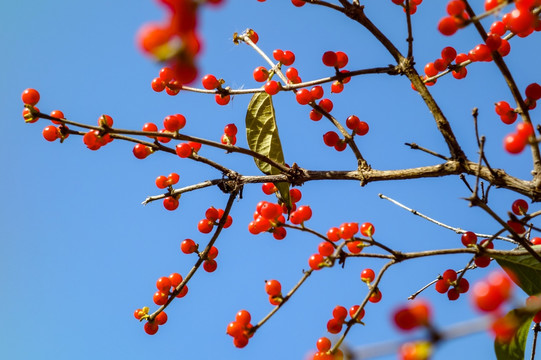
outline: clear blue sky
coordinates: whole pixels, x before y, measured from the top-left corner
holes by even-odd
[[[265,198],[258,185],[245,187],[244,198],[233,207],[234,224],[218,241],[218,270],[210,275],[200,270],[189,285],[189,295],[168,308],[169,322],[154,336],[147,336],[132,314],[136,308],[152,304],[156,278],[175,272],[186,274],[196,258],[179,253],[179,242],[188,237],[203,243],[211,237],[197,233],[196,225],[209,206],[224,207],[228,198],[215,188],[183,195],[178,211],[168,212],[158,203],[139,205],[147,196],[161,193],[154,185],[155,176],[179,172],[179,187],[222,176],[214,170],[161,152],[141,161],[133,158],[131,145],[117,141],[96,152],[89,151],[75,135],[62,144],[46,142],[40,134],[47,121],[24,124],[20,93],[29,86],[41,91],[40,109],[45,112],[60,108],[70,120],[94,124],[102,113],[112,115],[116,127],[138,129],[148,120],[160,124],[166,115],[182,112],[187,119],[186,133],[218,140],[226,123],[234,122],[241,130],[249,97],[237,96],[228,107],[217,106],[211,96],[183,93],[175,97],[154,93],[149,85],[160,69],[138,51],[133,36],[144,22],[162,19],[163,11],[154,1],[100,0],[89,2],[20,0],[0,4],[1,45],[0,107],[4,116],[3,139],[0,144],[2,203],[0,210],[0,276],[3,325],[0,329],[0,357],[7,359],[142,359],[169,357],[187,359],[302,359],[325,332],[334,305],[350,306],[361,302],[367,290],[358,277],[364,267],[380,268],[384,263],[376,260],[348,260],[346,267],[320,271],[313,275],[289,303],[260,330],[245,349],[236,349],[224,330],[239,309],[248,309],[256,322],[272,309],[264,290],[264,279],[279,279],[288,290],[301,278],[309,256],[317,251],[318,239],[292,233],[280,243],[267,234],[253,236],[246,230],[257,202]],[[200,74],[213,73],[235,88],[257,86],[250,74],[264,62],[246,46],[234,46],[231,35],[253,27],[259,34],[261,48],[270,54],[276,47],[296,52],[296,65],[303,80],[331,75],[319,60],[325,50],[347,51],[350,70],[389,65],[393,59],[359,26],[339,14],[317,6],[294,7],[287,1],[228,0],[223,8],[201,10],[200,29],[205,41]],[[470,195],[458,177],[401,182],[368,184],[320,182],[303,185],[303,204],[310,204],[315,214],[307,226],[323,232],[346,221],[373,222],[377,240],[402,251],[460,247],[460,236],[420,219],[376,197],[381,192],[450,225],[485,233],[497,231],[499,227],[478,209],[469,208],[462,198]],[[405,78],[373,75],[352,80],[341,95],[331,94],[339,120],[354,114],[370,124],[370,133],[357,143],[373,168],[390,169],[436,164],[437,159],[404,147],[403,142],[412,142],[445,154],[446,148],[427,109]],[[477,159],[471,108],[480,108],[480,131],[487,136],[487,153],[493,167],[505,167],[512,175],[527,178],[532,165],[529,153],[513,156],[502,151],[502,136],[514,130],[500,122],[491,105],[496,101],[512,99],[494,64],[473,64],[466,79],[442,78],[433,91],[468,156]],[[353,348],[400,337],[390,322],[390,312],[408,296],[448,268],[462,269],[469,257],[451,256],[407,262],[391,268],[381,286],[383,301],[367,305],[366,326],[353,328],[346,343]],[[310,169],[355,169],[355,159],[349,151],[338,153],[324,145],[320,136],[331,129],[329,122],[310,122],[307,108],[298,105],[290,94],[281,94],[274,99],[286,161]],[[436,59],[444,46],[452,45],[464,53],[481,41],[472,28],[447,39],[436,32],[436,25],[445,12],[443,2],[425,1],[414,16],[415,58],[419,68]],[[541,82],[539,34],[513,42],[508,62],[521,89],[532,82]],[[405,19],[402,10],[388,1],[365,1],[367,14],[405,52]],[[442,326],[475,318],[467,296],[451,303],[431,288],[422,295],[433,302],[435,323]],[[455,359],[459,346],[464,358],[490,358],[493,351],[490,336],[481,334],[444,344],[436,351],[434,359]],[[244,174],[259,174],[251,159],[204,148],[204,155],[222,162]],[[504,215],[516,197],[507,191],[492,189],[491,204]],[[486,275],[491,268],[467,274],[471,283]],[[246,139],[239,137],[239,145],[246,146]]]

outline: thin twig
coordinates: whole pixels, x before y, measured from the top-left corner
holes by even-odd
[[[176,287],[174,291],[170,293],[169,297],[166,303],[158,308],[158,309],[147,318],[148,321],[153,321],[156,316],[167,308],[169,305],[184,288],[190,280],[206,259],[208,253],[218,238],[226,222],[234,201],[240,190],[240,188],[236,188],[229,196],[224,212],[215,230],[211,239],[205,248],[192,268],[180,284]]]
[[[397,201],[382,194],[377,194],[381,198],[387,200],[404,209],[410,212],[415,215],[420,216],[420,217],[446,229],[451,230],[458,234],[464,234],[469,230],[464,230],[460,228],[450,226],[441,222],[431,218],[421,213],[416,210],[410,208]],[[509,238],[505,237],[499,237],[499,236],[495,238],[501,240],[517,244],[516,242]],[[476,233],[477,237],[484,238],[492,238],[493,235],[486,234]]]

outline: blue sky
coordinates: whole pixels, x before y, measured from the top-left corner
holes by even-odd
[[[367,290],[358,275],[365,267],[381,268],[382,261],[351,258],[344,269],[336,268],[316,272],[283,309],[261,328],[245,349],[236,349],[224,330],[239,309],[248,309],[257,322],[272,309],[264,290],[264,279],[279,279],[286,290],[297,282],[320,241],[303,234],[291,234],[279,243],[268,234],[250,235],[246,229],[258,201],[268,199],[257,185],[245,187],[243,199],[235,203],[232,212],[234,223],[218,240],[218,270],[211,274],[199,271],[189,285],[189,294],[168,309],[169,321],[155,336],[147,336],[132,314],[137,307],[151,306],[156,279],[174,272],[186,274],[196,258],[180,253],[179,242],[188,237],[204,244],[211,236],[199,234],[195,226],[209,206],[224,207],[228,197],[213,187],[184,195],[176,212],[167,212],[160,203],[140,204],[149,195],[159,194],[153,179],[174,171],[180,174],[179,187],[222,176],[213,169],[160,152],[143,161],[133,158],[131,145],[117,141],[96,152],[89,151],[75,135],[62,144],[46,142],[40,134],[47,121],[24,124],[20,92],[29,86],[41,91],[40,109],[45,112],[60,108],[70,120],[94,124],[102,113],[112,115],[118,128],[140,129],[145,122],[161,123],[166,114],[181,113],[187,117],[186,133],[218,140],[226,123],[236,123],[241,132],[249,96],[237,96],[226,108],[215,105],[213,97],[182,92],[175,97],[151,91],[150,82],[160,69],[138,51],[133,35],[144,22],[162,19],[163,10],[153,1],[99,0],[87,3],[60,0],[42,1],[25,0],[0,4],[0,41],[3,45],[0,105],[5,118],[0,158],[4,171],[0,179],[3,201],[0,211],[0,281],[3,289],[0,357],[8,359],[147,359],[151,357],[247,359],[303,358],[325,332],[334,305],[350,306],[361,302]],[[320,59],[324,50],[344,50],[350,57],[349,70],[389,65],[393,59],[359,26],[337,13],[316,6],[294,7],[287,1],[228,1],[221,8],[201,10],[200,29],[204,42],[199,74],[213,73],[234,88],[258,86],[252,78],[253,68],[265,64],[248,46],[234,46],[232,35],[249,27],[258,31],[261,48],[268,53],[277,48],[296,52],[296,65],[303,80],[331,75]],[[458,177],[371,184],[319,182],[304,184],[302,203],[310,205],[315,215],[307,225],[323,233],[345,221],[373,222],[377,240],[402,251],[460,247],[460,236],[420,219],[377,197],[380,192],[450,225],[485,233],[499,230],[494,221],[462,199],[470,194]],[[447,150],[428,111],[405,77],[369,76],[353,79],[341,94],[331,94],[339,120],[354,113],[370,125],[370,133],[357,141],[364,156],[375,169],[392,169],[435,164],[437,159],[403,146],[406,141],[443,153]],[[514,130],[500,122],[491,105],[497,100],[513,100],[493,63],[470,65],[468,78],[458,81],[446,76],[432,89],[465,152],[475,160],[477,150],[470,113],[473,107],[479,107],[480,132],[487,136],[487,153],[492,166],[528,180],[532,160],[527,151],[515,157],[502,151],[502,136]],[[389,313],[408,296],[448,268],[462,268],[468,261],[468,256],[449,256],[401,263],[388,271],[381,286],[383,301],[367,306],[366,327],[354,327],[346,341],[352,348],[404,337],[392,327]],[[350,151],[339,153],[325,146],[320,137],[332,129],[329,123],[309,121],[307,107],[299,106],[290,94],[280,94],[274,98],[286,161],[310,169],[354,170],[356,162]],[[415,59],[418,69],[437,58],[442,48],[451,45],[464,53],[481,41],[473,29],[467,29],[448,39],[436,32],[437,21],[446,14],[442,3],[425,1],[414,16]],[[512,41],[512,54],[506,59],[521,89],[532,82],[540,82],[538,35]],[[366,13],[405,52],[405,18],[400,8],[388,2],[366,0]],[[476,318],[467,296],[454,303],[429,288],[422,296],[433,302],[435,323],[442,326]],[[493,353],[490,335],[480,334],[441,345],[434,359],[454,359],[458,347],[468,349],[468,358],[487,358]],[[259,174],[251,158],[204,148],[205,155],[245,174]],[[493,189],[490,202],[504,216],[516,196],[508,191]],[[485,276],[492,267],[467,274],[471,283]],[[241,135],[238,145],[247,146]],[[517,288],[517,300],[524,297]]]

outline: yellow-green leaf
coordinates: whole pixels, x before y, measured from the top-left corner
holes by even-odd
[[[284,156],[278,132],[274,107],[273,108],[272,97],[264,92],[254,94],[249,104],[246,116],[246,128],[248,145],[251,150],[263,155],[276,162],[281,164],[285,164]],[[280,174],[280,170],[261,160],[254,158],[256,165],[264,174],[271,175]],[[275,184],[278,189],[282,199],[290,207],[289,188],[289,183],[278,183]]]

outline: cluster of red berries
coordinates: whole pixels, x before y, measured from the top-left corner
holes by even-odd
[[[535,133],[532,124],[526,123],[519,123],[516,127],[516,132],[512,133],[505,136],[503,141],[504,149],[511,154],[517,154],[521,153],[529,142],[529,139],[534,137]]]
[[[194,81],[198,71],[194,60],[200,51],[200,38],[197,32],[197,11],[200,1],[190,0],[160,0],[167,10],[166,22],[158,23],[147,23],[139,31],[137,37],[140,48],[156,60],[162,62],[167,62],[171,72],[171,76],[167,76],[167,79],[161,79],[165,84],[160,84],[160,80],[153,81],[153,88],[158,89],[162,86],[167,88],[169,93],[173,95],[178,92],[183,84],[188,84]],[[207,4],[220,4],[223,0],[206,0]],[[166,84],[174,84],[174,86],[167,86]]]
[[[158,176],[155,181],[156,186],[160,189],[170,188],[169,189],[170,192],[172,190],[172,186],[179,182],[179,175],[176,173],[170,173],[167,177],[162,175]],[[179,204],[179,200],[180,195],[173,196],[169,195],[163,199],[163,204],[166,210],[172,211],[178,208]]]
[[[21,97],[24,104],[30,106],[38,113],[40,109],[34,106],[40,101],[40,95],[38,91],[31,88],[29,88],[24,90]],[[22,114],[25,122],[30,123],[34,123],[40,118],[34,116],[30,108],[25,106]]]
[[[414,15],[417,10],[417,6],[419,6],[422,2],[422,0],[407,0],[409,4],[409,13]],[[404,0],[392,0],[392,1],[394,4],[402,6],[404,10],[404,12],[406,11],[406,7],[405,2]]]
[[[271,304],[276,306],[281,304],[283,300],[283,297],[281,291],[281,283],[277,280],[269,280],[265,282],[265,290],[266,292],[269,296],[269,301]]]
[[[373,282],[375,278],[375,274],[373,270],[369,268],[367,268],[362,271],[360,275],[361,280],[367,285],[369,289],[372,287],[371,283]],[[373,303],[378,303],[382,298],[382,294],[380,290],[376,287],[369,297],[369,301]]]
[[[205,234],[210,233],[215,225],[218,225],[218,223],[222,218],[224,213],[224,209],[218,209],[211,207],[206,210],[205,215],[205,219],[200,220],[197,227],[200,232]],[[233,221],[232,216],[228,215],[223,227],[226,228],[230,227]]]
[[[295,61],[295,55],[292,51],[288,50],[282,51],[284,50],[279,49],[275,49],[273,52],[273,58],[277,61],[286,66],[288,66],[292,65]]]
[[[224,133],[221,138],[221,143],[227,145],[235,145],[237,140],[236,137],[238,130],[235,124],[231,123],[232,124],[227,124],[224,128]]]
[[[23,117],[27,123],[35,123],[39,118],[32,113],[40,111],[35,105],[40,101],[40,95],[38,91],[29,87],[23,91],[21,98],[25,106],[23,113]],[[61,142],[69,136],[69,128],[64,124],[62,122],[53,120],[52,123],[59,125],[58,127],[52,125],[44,127],[42,134],[46,140],[51,142],[60,139]],[[64,118],[64,114],[59,110],[55,110],[51,112],[50,116],[55,118],[62,119]]]
[[[200,150],[201,146],[201,144],[196,142],[189,142],[185,143],[180,143],[176,145],[175,150],[177,155],[182,158],[186,158],[192,155],[192,153],[196,153]]]
[[[341,332],[343,325],[347,322],[346,319],[348,316],[348,311],[345,307],[338,305],[333,310],[332,314],[333,318],[330,319],[327,323],[327,331],[332,334],[337,334]],[[360,305],[353,305],[349,310],[349,316],[356,322],[360,323],[363,318],[365,314],[364,308],[360,310]]]
[[[159,76],[153,79],[151,83],[152,89],[156,92],[161,92],[165,90],[167,94],[173,96],[178,94],[182,88],[182,84],[175,79],[175,73],[171,68],[167,67],[163,67],[159,72]]]
[[[152,335],[156,334],[160,325],[164,325],[167,321],[168,318],[166,313],[162,310],[152,321],[148,321],[144,326],[144,330],[147,334]],[[134,312],[134,317],[139,320],[144,320],[142,319],[148,318],[148,314],[149,308],[144,306],[142,309],[136,309]]]
[[[66,124],[59,121],[52,120],[53,123],[59,126],[50,125],[45,127],[42,132],[43,137],[48,141],[52,142],[58,139],[62,142],[69,136],[69,129]],[[51,117],[60,119],[64,119],[64,115],[62,111],[58,110],[53,110],[50,114]],[[113,140],[110,136],[107,135],[106,139],[103,140],[103,145],[104,145]],[[106,114],[102,116],[107,116]]]
[[[537,100],[541,99],[541,86],[537,83],[532,83],[527,86],[525,90],[526,100],[525,98],[525,103],[528,107],[531,110],[535,108]]]
[[[491,272],[486,279],[475,284],[472,289],[472,300],[477,309],[484,312],[492,312],[498,310],[503,303],[509,299],[512,293],[512,288],[513,284],[507,275],[507,274],[502,271]]]
[[[203,263],[203,267],[205,271],[210,272],[214,272],[217,268],[217,263],[215,260],[219,253],[217,248],[212,245],[207,254]],[[186,239],[180,244],[181,251],[185,254],[189,254],[198,252],[198,245],[191,239]],[[199,256],[203,256],[200,253]]]
[[[469,17],[466,11],[466,7],[465,3],[461,0],[451,0],[447,5],[446,9],[449,16],[441,19],[438,24],[438,30],[444,35],[448,36],[452,35],[460,28],[464,26],[465,21],[469,19]]]
[[[98,130],[89,130],[83,137],[83,142],[87,147],[89,149],[94,151],[99,149],[109,143],[113,141],[113,138],[106,132]],[[98,125],[105,128],[112,127],[113,123],[113,119],[108,115],[102,115],[98,120]]]
[[[488,239],[482,240],[477,246],[477,235],[470,231],[466,231],[461,237],[461,241],[464,246],[469,247],[474,247],[478,246],[482,248],[489,249],[494,249],[494,243]],[[474,259],[475,266],[482,268],[486,267],[490,264],[491,258],[485,255],[476,255]]]
[[[156,283],[157,291],[153,296],[154,303],[159,306],[166,304],[170,296],[182,282],[183,279],[181,275],[177,273],[173,273],[166,277],[160,277]],[[147,334],[154,335],[158,330],[158,326],[167,323],[167,315],[163,310],[151,321],[145,323],[144,329]],[[134,317],[139,320],[143,320],[148,318],[149,307],[143,307],[145,308],[135,310]],[[188,290],[186,284],[176,296],[178,298],[182,298],[187,294]]]
[[[204,88],[208,90],[218,90],[218,93],[215,94],[215,100],[217,104],[222,105],[226,105],[230,102],[231,98],[227,90],[221,86],[225,83],[223,79],[217,79],[213,74],[208,74],[203,77],[201,81]]]
[[[448,269],[443,273],[442,278],[435,283],[435,287],[436,291],[443,294],[447,292],[448,299],[452,301],[457,300],[462,293],[466,293],[469,289],[469,283],[463,276],[459,281],[456,271],[452,269]],[[490,257],[488,261],[490,262]]]
[[[228,324],[227,328],[226,333],[234,338],[234,345],[238,348],[243,348],[248,344],[249,340],[253,335],[251,330],[254,326],[250,323],[251,319],[251,316],[249,312],[245,310],[241,310],[236,314],[235,321]]]
[[[393,316],[394,323],[400,330],[409,331],[417,328],[421,326],[429,326],[431,318],[431,310],[429,304],[426,302],[421,300],[417,300],[412,302],[405,306],[399,308],[394,311]]]
[[[161,133],[176,133],[185,126],[186,120],[184,116],[180,114],[165,116],[163,123],[165,128],[159,131]],[[153,153],[153,149],[150,147],[143,144],[136,144],[133,150],[134,156],[139,159],[143,159]],[[143,125],[142,131],[147,132],[159,132],[156,124],[149,122]],[[183,145],[178,143],[176,151],[179,156],[183,157],[189,157],[192,153],[192,145],[185,149],[187,156],[181,156],[179,153],[179,145]],[[168,137],[153,136],[147,136],[150,138],[154,138],[163,143],[167,143],[172,139]],[[192,144],[197,144],[199,149],[201,145],[197,143],[189,143]],[[180,154],[186,154],[182,150]]]
[[[495,103],[495,112],[499,115],[502,122],[506,124],[512,124],[516,121],[517,117],[517,113],[513,107],[512,109],[508,102],[504,101],[500,101]]]
[[[343,352],[338,348],[335,353],[330,353],[330,348],[331,350],[332,345],[331,341],[326,337],[322,337],[317,340],[316,346],[318,351],[313,354],[312,360],[340,360],[344,358]]]
[[[334,251],[335,247],[332,242],[336,242],[342,239],[347,241],[347,249],[353,254],[357,254],[361,252],[365,245],[363,241],[354,239],[354,235],[359,231],[359,223],[351,222],[341,224],[339,228],[335,227],[328,230],[327,237],[330,241],[330,242],[325,241],[319,244],[318,249],[318,253],[311,256],[308,262],[311,269],[318,270],[325,266],[325,258],[331,255]],[[363,223],[360,228],[360,233],[365,236],[370,237],[374,234],[375,229],[371,223]],[[377,302],[381,298],[381,294],[378,289],[372,295],[373,297],[372,302]]]
[[[263,232],[271,232],[276,240],[281,240],[285,238],[287,234],[286,229],[282,226],[286,221],[283,214],[287,214],[289,210],[285,204],[278,204],[265,201],[261,201],[256,206],[256,210],[253,215],[254,220],[248,224],[248,229],[250,233],[256,235]],[[291,205],[290,221],[295,225],[299,220],[306,221],[311,217],[311,209],[306,206],[301,206],[297,210],[297,203],[302,197],[302,192],[298,189],[294,188],[289,191],[290,195]],[[264,183],[261,190],[267,195],[275,194],[278,190],[273,183]],[[296,212],[300,210],[300,214]]]
[[[270,231],[276,240],[282,240],[287,235],[286,229],[281,226],[286,221],[284,216],[282,215],[283,209],[281,205],[265,201],[262,201],[257,204],[254,214],[254,220],[248,224],[248,229],[250,233],[256,235],[260,233]]]
[[[265,92],[270,95],[276,95],[282,88],[282,84],[274,80],[268,80],[267,82],[269,73],[264,67],[259,67],[254,70],[254,79],[259,82],[267,81],[264,86]],[[284,51],[280,49],[273,50],[273,58],[280,63],[286,66],[289,66],[293,64],[295,60],[295,54],[291,51],[288,50]],[[298,83],[303,82],[298,75],[298,70],[292,67],[286,71],[286,76],[290,82],[294,83]]]

